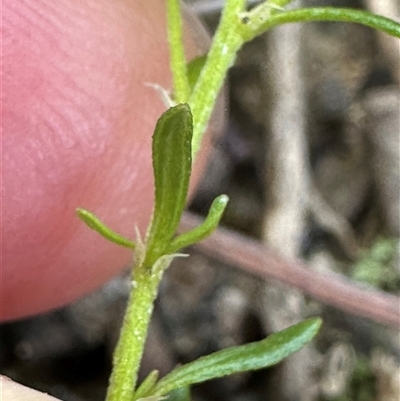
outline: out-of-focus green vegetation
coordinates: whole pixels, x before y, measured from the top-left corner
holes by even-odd
[[[398,267],[399,260],[400,246],[399,239],[387,238],[378,238],[369,250],[364,251],[361,257],[356,264],[352,267],[351,277],[356,280],[382,289],[386,291],[395,292],[400,290],[400,271]]]

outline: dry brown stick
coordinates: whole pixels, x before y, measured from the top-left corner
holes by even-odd
[[[292,261],[280,256],[260,243],[256,241],[227,229],[218,228],[211,236],[196,245],[198,249],[212,257],[240,268],[264,279],[275,279],[292,286],[311,296],[317,300],[353,314],[359,315],[396,328],[400,327],[400,298],[375,289],[366,289],[339,274],[333,273],[323,273],[310,270],[300,260]],[[180,231],[183,232],[193,228],[201,223],[202,219],[190,213],[185,213],[181,222]]]

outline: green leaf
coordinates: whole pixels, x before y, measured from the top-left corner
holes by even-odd
[[[168,396],[166,399],[166,401],[191,401],[191,398],[190,391],[189,387],[183,387],[185,388],[180,388],[172,391]]]
[[[190,61],[187,65],[187,69],[188,81],[190,89],[190,92],[192,92],[198,79],[207,59],[207,54],[205,55],[199,56]]]
[[[175,389],[236,373],[261,369],[271,366],[278,363],[292,353],[297,351],[312,339],[317,333],[322,323],[319,318],[312,318],[277,333],[271,335],[264,340],[220,351],[201,358],[193,362],[177,368],[158,382],[153,393],[153,394],[160,395],[166,394]]]
[[[102,236],[108,240],[119,245],[129,248],[134,249],[136,245],[135,243],[129,240],[117,233],[112,230],[103,223],[93,214],[87,210],[79,207],[76,211],[77,216],[90,228],[97,232]]]
[[[153,137],[153,165],[155,185],[155,203],[152,221],[146,241],[147,249],[145,264],[152,265],[157,259],[163,255],[177,229],[186,201],[192,164],[191,151],[191,144],[193,127],[191,111],[187,104],[180,104],[167,110],[158,120]]]
[[[134,394],[133,400],[131,401],[135,401],[151,395],[151,392],[155,385],[157,381],[159,374],[158,370],[152,370],[148,375],[143,381],[138,388]]]
[[[175,253],[181,249],[185,247],[189,246],[200,241],[211,234],[217,227],[228,202],[229,198],[225,195],[219,195],[213,202],[210,208],[207,216],[203,223],[199,226],[194,229],[175,238],[171,243],[168,249],[168,253]]]
[[[397,267],[395,259],[399,251],[399,243],[398,239],[378,238],[368,251],[364,251],[359,259],[352,269],[351,277],[356,280],[372,285],[391,292],[396,290],[400,283],[400,273]]]

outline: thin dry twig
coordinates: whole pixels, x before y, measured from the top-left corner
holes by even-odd
[[[256,241],[227,229],[219,228],[208,238],[196,245],[198,249],[211,257],[240,268],[263,279],[275,279],[299,289],[304,293],[323,303],[331,305],[350,313],[365,317],[396,328],[400,327],[400,298],[372,288],[363,288],[358,284],[337,273],[318,272],[309,270],[305,264],[298,260],[290,260],[283,257]],[[201,223],[201,218],[190,213],[185,213],[180,226],[180,231],[183,232],[193,228]]]

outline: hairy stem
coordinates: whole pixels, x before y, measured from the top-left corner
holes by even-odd
[[[173,76],[174,100],[178,103],[184,103],[188,101],[190,90],[189,86],[183,42],[182,27],[183,26],[179,0],[167,0],[167,17],[168,37],[170,53],[170,57],[171,71]]]
[[[164,270],[170,262],[171,258],[162,258],[151,268],[141,264],[133,269],[132,280],[133,291],[131,292],[121,331],[119,340],[114,352],[113,368],[107,393],[106,401],[132,401],[137,381],[138,373],[143,352],[149,324],[159,284]]]
[[[206,127],[214,106],[215,101],[221,88],[228,69],[233,65],[237,52],[244,43],[241,32],[242,26],[241,21],[238,16],[244,9],[245,0],[227,0],[221,19],[205,64],[191,95],[189,102],[193,116],[193,131],[192,154],[194,158],[201,145],[201,139]]]

